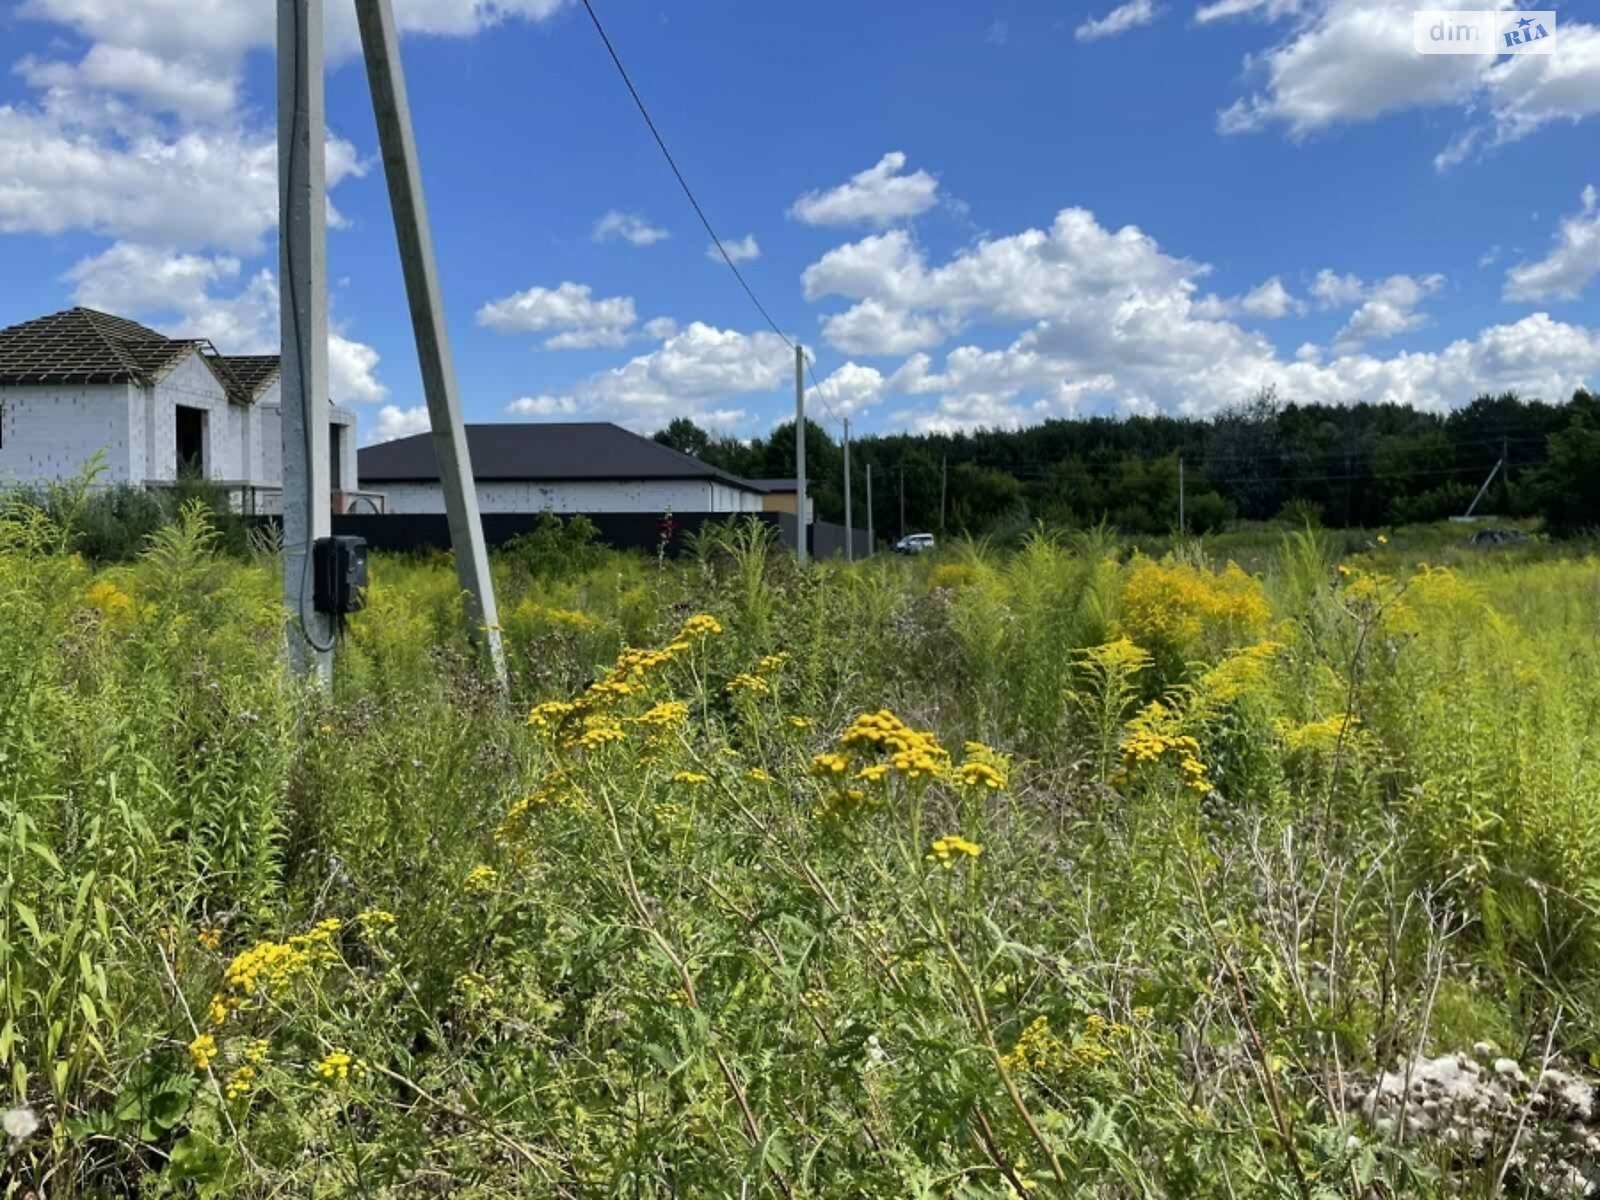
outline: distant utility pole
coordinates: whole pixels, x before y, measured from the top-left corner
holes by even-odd
[[[807,491],[805,445],[804,356],[802,346],[795,344],[795,392],[796,396],[795,453],[797,484],[796,539],[796,550],[798,561],[803,565],[808,558],[806,513],[807,507]]]
[[[939,526],[941,538],[945,534],[946,526],[946,503],[948,472],[947,465],[947,456],[941,456],[940,516],[939,521]]]
[[[899,518],[900,536],[903,540],[906,535],[905,486],[905,474],[903,460],[899,465]]]
[[[334,632],[332,616],[313,611],[311,564],[312,543],[331,532],[328,435],[329,412],[326,246],[325,105],[322,0],[279,0],[277,37],[280,230],[281,425],[284,599],[294,616],[288,636],[290,668],[327,686],[332,679]]]
[[[850,447],[850,422],[848,418],[843,418],[844,476],[844,500],[847,562],[854,562],[853,520],[852,505]]]
[[[465,596],[469,636],[487,651],[491,667],[502,688],[506,686],[506,670],[497,611],[464,426],[406,90],[397,29],[390,0],[356,0],[357,15],[407,293],[459,584]]]
[[[868,543],[867,553],[870,558],[875,554],[874,520],[873,507],[872,478],[872,464],[870,460],[866,465],[866,519]]]
[[[1186,532],[1185,511],[1185,472],[1183,456],[1178,455],[1178,522],[1180,534]]]

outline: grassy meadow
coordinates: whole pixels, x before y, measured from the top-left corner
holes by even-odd
[[[1102,531],[804,569],[750,528],[714,531],[677,562],[599,551],[560,537],[495,562],[512,697],[497,694],[459,633],[461,606],[448,560],[377,558],[367,609],[352,620],[331,696],[302,690],[284,674],[277,558],[222,553],[202,511],[191,507],[132,563],[96,568],[74,553],[61,519],[17,508],[0,525],[0,1106],[8,1109],[1,1175],[9,1196],[714,1197],[1333,1197],[1575,1195],[1593,1155],[1582,1120],[1557,1123],[1531,1088],[1465,1131],[1384,1117],[1362,1099],[1385,1069],[1452,1052],[1595,1075],[1600,1053],[1600,559],[1537,540],[1489,553],[1462,548],[1458,527],[1357,534],[1270,532],[1133,549]]]

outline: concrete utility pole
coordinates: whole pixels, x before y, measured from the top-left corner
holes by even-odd
[[[504,689],[506,670],[497,612],[466,437],[411,120],[396,25],[390,0],[356,0],[356,9],[407,293],[459,583],[465,594],[470,637],[486,650],[495,675]]]
[[[946,531],[946,503],[948,472],[947,456],[941,456],[940,516],[939,521],[939,531],[942,539]]]
[[[802,346],[795,344],[795,387],[796,391],[795,454],[797,483],[796,540],[796,551],[798,560],[802,565],[807,561],[808,555],[807,489],[805,447],[804,355]]]
[[[325,104],[322,0],[278,0],[278,130],[280,210],[280,338],[284,599],[294,617],[287,640],[291,669],[329,686],[332,678],[334,631],[332,617],[312,610],[311,550],[313,541],[331,533],[328,433],[329,416],[326,252]]]
[[[868,548],[867,552],[869,557],[875,555],[874,517],[873,510],[872,479],[872,464],[870,460],[866,465],[866,525],[868,541]]]
[[[905,492],[905,479],[904,462],[899,464],[899,516],[900,536],[903,540],[906,535]]]
[[[853,518],[851,495],[850,432],[850,423],[848,418],[843,418],[844,478],[844,497],[847,562],[854,562]]]
[[[1178,455],[1178,522],[1180,534],[1186,532],[1185,509],[1185,478],[1183,457]]]

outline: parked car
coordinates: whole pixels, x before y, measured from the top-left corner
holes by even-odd
[[[918,554],[934,550],[936,545],[934,535],[927,533],[910,534],[898,540],[893,547],[894,552],[904,554]]]

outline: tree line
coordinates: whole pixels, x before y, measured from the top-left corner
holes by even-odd
[[[880,537],[939,530],[1006,537],[1040,522],[1074,528],[1106,521],[1127,533],[1150,534],[1177,529],[1181,478],[1184,526],[1193,533],[1214,530],[1236,519],[1314,518],[1331,527],[1421,523],[1463,514],[1489,480],[1475,511],[1481,515],[1541,518],[1554,533],[1567,534],[1600,526],[1600,396],[1580,389],[1566,404],[1485,395],[1445,414],[1394,404],[1329,405],[1285,403],[1270,389],[1210,418],[1150,416],[1050,420],[1030,428],[866,436],[851,443],[852,505],[855,523],[867,524],[867,466],[872,472],[872,525]],[[655,435],[655,440],[746,478],[786,478],[794,475],[794,422],[748,442],[709,433],[681,417]],[[843,446],[823,425],[806,420],[808,479],[818,520],[843,521]]]

